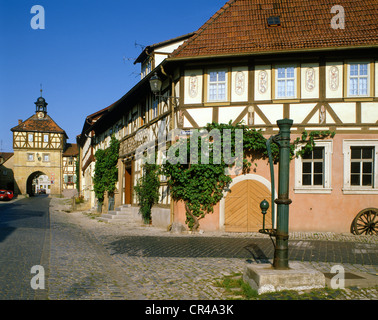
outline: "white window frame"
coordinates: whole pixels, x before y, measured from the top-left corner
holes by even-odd
[[[316,185],[310,186],[303,185],[302,181],[303,177],[302,173],[303,165],[303,160],[301,156],[295,158],[295,182],[294,193],[315,193],[328,194],[332,192],[332,165],[333,145],[333,141],[329,140],[320,140],[315,142],[315,147],[324,147],[324,181],[323,186]],[[300,150],[304,147],[304,144],[297,146],[296,152]]]
[[[50,162],[50,155],[48,154],[44,154],[42,155],[43,159],[42,157],[43,161],[44,162]]]
[[[378,194],[378,140],[372,140],[350,139],[343,140],[344,169],[343,190],[343,194]],[[350,184],[351,168],[351,147],[374,147],[374,157],[373,176],[372,187],[366,186],[353,186]]]
[[[212,70],[208,70],[207,80],[208,78],[207,85],[207,101],[210,102],[223,102],[228,101],[228,70],[226,69],[210,69]],[[210,96],[210,90],[211,84],[216,84],[217,88],[217,99],[211,99]],[[219,97],[218,91],[218,87],[220,84],[224,84],[225,86],[225,95],[224,99],[218,99]],[[225,74],[225,81],[218,81],[218,73],[220,72],[224,72]],[[210,81],[210,73],[213,73],[211,72],[216,72],[217,74],[217,81]]]
[[[44,142],[47,143],[49,142],[49,134],[44,134],[43,137]]]
[[[34,140],[34,134],[30,133],[28,135],[28,142],[33,142]]]
[[[27,156],[27,161],[31,162],[34,161],[34,154],[30,153],[28,153]]]
[[[298,66],[294,64],[289,64],[285,65],[276,65],[275,68],[275,99],[279,100],[284,99],[296,99],[298,95],[297,85],[298,83],[298,69],[297,71]],[[283,79],[286,82],[289,80],[294,80],[294,95],[292,96],[288,96],[287,94],[287,90],[285,89],[285,95],[286,96],[280,97],[278,95],[278,81],[282,81]],[[286,77],[286,69],[288,68],[294,68],[294,76],[295,77],[291,78]],[[281,68],[285,68],[285,78],[278,78],[278,69]],[[284,87],[286,88],[286,83]]]
[[[370,95],[370,76],[371,78],[370,69],[370,62],[368,61],[360,61],[358,62],[351,62],[347,63],[347,97],[369,97]],[[360,65],[362,64],[366,64],[367,66],[367,75],[362,77],[359,73],[357,76],[352,76],[353,78],[357,78],[358,80],[361,78],[367,78],[367,94],[364,95],[360,94],[360,92],[358,88],[357,91],[358,91],[357,95],[354,95],[350,93],[350,79],[351,81],[350,69],[351,65],[358,65],[358,69],[360,73]],[[359,81],[356,82],[359,83]]]

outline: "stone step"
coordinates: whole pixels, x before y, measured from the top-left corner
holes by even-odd
[[[131,205],[120,205],[122,206],[118,207],[111,211],[105,214],[102,214],[101,217],[98,217],[97,220],[102,221],[104,221],[112,223],[124,223],[133,226],[139,226],[140,222],[136,220],[133,214],[132,210]]]
[[[102,216],[100,217],[111,219],[121,219],[130,220],[128,216],[120,215],[106,214],[102,214]]]
[[[142,224],[134,221],[130,221],[129,219],[117,219],[102,217],[98,217],[97,220],[105,222],[112,223],[127,224],[129,226],[139,226]]]
[[[108,214],[122,216],[128,216],[132,217],[133,215],[134,214],[130,211],[109,211]]]

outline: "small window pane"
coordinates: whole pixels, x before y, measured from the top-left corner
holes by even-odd
[[[303,173],[311,173],[312,171],[311,167],[311,163],[303,163]]]
[[[351,159],[361,159],[361,148],[351,148]]]
[[[372,163],[370,162],[366,162],[364,163],[363,164],[363,172],[364,174],[368,173],[371,174],[372,172]]]
[[[303,174],[302,180],[302,184],[305,185],[311,185],[311,175],[309,174]]]
[[[359,95],[367,95],[367,78],[360,78],[359,81]]]
[[[212,82],[216,82],[217,80],[217,72],[210,72],[210,81]]]
[[[372,159],[373,157],[373,148],[362,148],[362,159]]]
[[[314,185],[323,185],[323,175],[321,174],[315,174],[314,177]]]
[[[285,97],[285,81],[283,80],[279,80],[278,83],[278,92],[277,90],[278,97]]]
[[[365,186],[371,186],[372,184],[372,177],[369,173],[369,175],[363,175],[362,180],[362,185]]]
[[[323,159],[323,148],[314,148],[313,153],[313,158],[316,159]]]
[[[356,175],[352,174],[351,177],[351,185],[354,186],[359,186],[360,184],[360,175]]]
[[[314,173],[323,173],[323,163],[321,162],[315,162],[314,165]]]
[[[287,96],[290,97],[294,96],[294,80],[288,80],[287,83]]]
[[[285,70],[287,70],[287,77],[289,78],[293,78],[294,76],[294,67],[289,67]]]
[[[350,89],[349,91],[350,95],[357,95],[358,93],[358,79],[356,78],[351,78],[350,81]]]
[[[225,81],[226,79],[226,75],[225,71],[220,71],[222,72],[218,72],[218,81]]]
[[[304,159],[312,159],[312,152],[307,152],[301,157]]]
[[[360,162],[352,162],[351,165],[351,173],[359,174],[360,172]]]
[[[278,78],[285,78],[285,68],[278,68]]]
[[[368,65],[366,64],[360,64],[360,75],[367,75],[368,73]]]
[[[353,76],[357,76],[358,74],[358,66],[357,64],[354,64],[350,65],[350,75]]]

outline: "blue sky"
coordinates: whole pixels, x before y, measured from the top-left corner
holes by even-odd
[[[106,107],[120,98],[132,88],[139,80],[140,65],[124,58],[135,59],[143,49],[134,43],[146,46],[195,31],[223,6],[226,0],[194,0],[188,1],[166,0],[156,1],[104,0],[0,0],[0,152],[12,152],[12,133],[10,129],[18,124],[18,119],[26,120],[35,113],[35,100],[40,96],[40,83],[43,87],[43,96],[48,103],[47,112],[67,134],[71,143],[76,143],[76,136],[81,133],[86,116]],[[29,12],[34,5],[41,5],[45,11],[45,30],[31,28],[31,20],[37,14]]]

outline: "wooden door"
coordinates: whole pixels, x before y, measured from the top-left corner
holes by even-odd
[[[261,183],[255,180],[245,180],[238,183],[232,187],[225,200],[225,232],[258,232],[259,229],[262,229],[263,223],[263,219],[260,207],[260,202],[265,199],[269,202],[270,207],[266,215],[265,226],[267,228],[271,228],[271,197],[269,189]]]
[[[132,168],[130,167],[126,167],[125,170],[125,204],[132,204]]]

